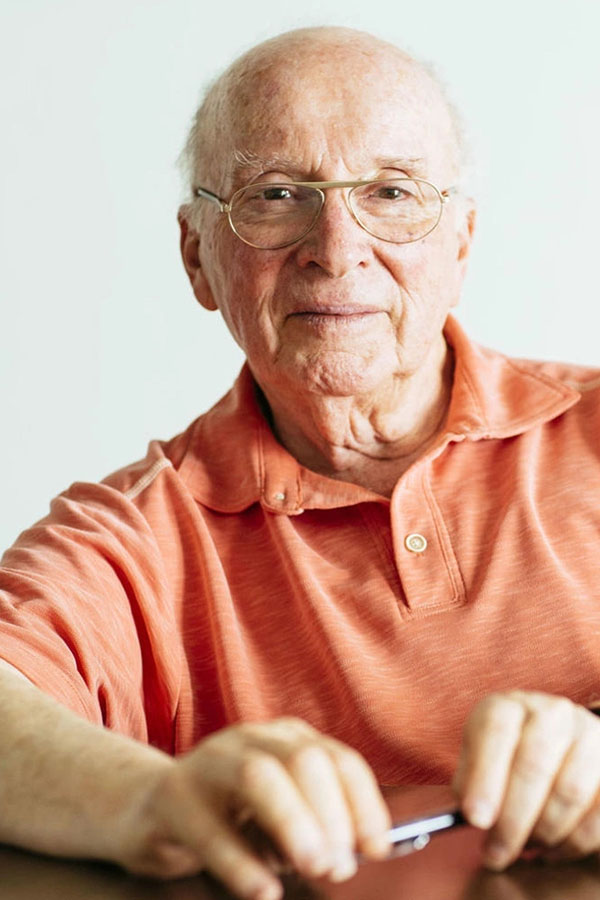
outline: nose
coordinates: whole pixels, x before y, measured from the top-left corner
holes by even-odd
[[[330,189],[325,192],[325,201],[319,217],[314,227],[298,246],[296,253],[297,264],[302,268],[317,267],[323,270],[331,277],[342,278],[356,268],[367,265],[370,253],[370,237],[354,219],[347,205],[341,189]]]

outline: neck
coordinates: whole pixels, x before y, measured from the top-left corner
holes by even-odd
[[[404,376],[394,375],[369,394],[350,397],[325,396],[313,392],[289,396],[271,385],[261,386],[270,409],[272,428],[278,439],[303,466],[329,477],[358,484],[389,497],[396,482],[402,473],[431,446],[444,426],[449,405],[453,378],[453,354],[440,335],[440,342],[433,346],[424,364],[416,372]]]

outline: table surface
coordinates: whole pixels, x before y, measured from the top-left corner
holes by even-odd
[[[596,858],[579,862],[552,866],[534,862],[519,862],[503,873],[491,873],[480,868],[480,850],[483,834],[475,829],[464,827],[433,837],[427,847],[413,854],[384,862],[363,864],[354,878],[340,885],[332,885],[324,881],[305,882],[293,876],[285,877],[286,900],[430,900],[600,900],[600,864]],[[147,881],[130,876],[110,866],[50,859],[9,848],[0,848],[0,900],[229,900],[231,895],[216,883],[203,876],[166,883]],[[388,797],[395,819],[448,806],[448,791],[439,787],[392,791]]]

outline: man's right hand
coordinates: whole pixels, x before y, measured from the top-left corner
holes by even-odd
[[[388,854],[390,817],[370,768],[359,754],[339,742],[321,734],[300,719],[284,718],[263,724],[236,724],[212,735],[174,763],[155,786],[141,814],[141,824],[147,835],[142,850],[119,861],[130,871],[157,877],[176,877],[207,869],[237,895],[254,900],[278,900],[283,891],[272,870],[240,835],[239,822],[251,819],[262,829],[299,873],[308,877],[325,875],[335,882],[348,878],[356,871],[355,852],[376,860]]]

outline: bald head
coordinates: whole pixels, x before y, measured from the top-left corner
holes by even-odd
[[[235,163],[235,169],[251,168],[271,160],[258,160],[246,137],[252,132],[254,145],[267,133],[272,145],[279,129],[289,128],[294,109],[314,109],[316,114],[325,94],[331,129],[335,133],[336,112],[347,120],[349,110],[364,116],[378,89],[380,103],[402,91],[415,117],[432,121],[432,139],[442,146],[457,179],[462,165],[462,136],[458,118],[439,82],[427,67],[394,45],[363,32],[337,26],[300,29],[282,34],[253,48],[235,61],[211,86],[196,114],[182,157],[190,189],[201,183],[218,192],[229,192],[228,174]],[[272,166],[280,169],[275,158]]]

